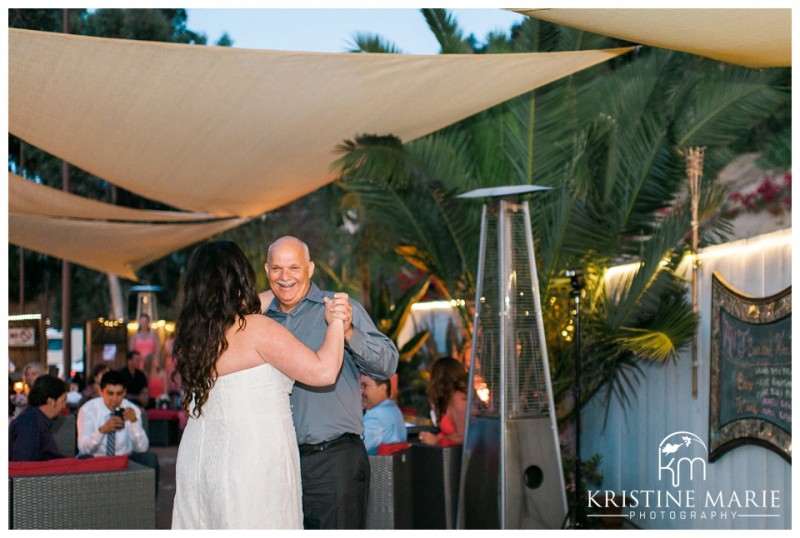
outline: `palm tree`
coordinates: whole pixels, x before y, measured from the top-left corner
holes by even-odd
[[[602,389],[626,403],[641,360],[675,360],[678,350],[690,341],[697,324],[675,269],[684,253],[690,222],[684,203],[684,163],[678,149],[690,145],[707,146],[701,207],[702,241],[710,244],[726,236],[726,223],[718,215],[726,193],[713,182],[718,171],[738,153],[763,149],[758,141],[743,135],[781,118],[789,99],[786,70],[757,71],[728,65],[677,52],[643,49],[620,59],[584,71],[476,115],[432,135],[405,144],[394,136],[361,136],[341,144],[339,167],[350,210],[358,214],[361,226],[380,229],[382,239],[409,263],[425,270],[447,298],[470,299],[473,295],[477,245],[478,207],[454,198],[456,194],[480,187],[510,184],[542,184],[554,189],[532,200],[532,219],[554,387],[557,397],[565,395],[572,377],[571,318],[565,304],[569,282],[563,275],[566,268],[583,267],[588,276],[583,307],[584,401]],[[492,37],[493,50],[567,50],[616,46],[609,39],[529,19],[513,29],[509,40]],[[473,41],[464,39],[453,19],[443,10],[422,10],[444,52],[464,52],[464,43],[480,53]],[[606,291],[605,271],[613,262],[636,261],[639,268],[611,294]],[[470,312],[461,310],[465,329],[469,330]]]

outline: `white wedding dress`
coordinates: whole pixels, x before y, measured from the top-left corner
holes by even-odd
[[[176,492],[173,506],[172,529],[279,529],[302,528],[302,514],[299,457],[289,399],[293,381],[268,363],[255,367],[219,377],[202,409],[203,413],[199,418],[190,418],[181,439],[176,464]]]

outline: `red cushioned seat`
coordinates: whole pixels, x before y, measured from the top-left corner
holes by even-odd
[[[30,476],[57,474],[68,474],[123,470],[128,468],[129,455],[109,456],[94,457],[86,459],[64,458],[45,461],[25,462],[9,462],[9,477]]]
[[[419,413],[417,408],[400,406],[400,409],[403,415],[412,416],[418,416]]]
[[[182,411],[171,409],[162,409],[154,408],[147,410],[147,417],[149,421],[164,420],[170,420],[179,421],[179,413]]]
[[[407,440],[402,442],[382,444],[378,446],[377,451],[377,455],[390,455],[401,451],[409,447],[411,445]]]

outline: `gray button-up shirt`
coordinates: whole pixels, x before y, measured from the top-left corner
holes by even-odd
[[[334,439],[345,433],[361,434],[363,430],[363,419],[359,375],[360,371],[377,378],[389,378],[396,370],[399,358],[397,348],[389,338],[378,330],[361,305],[351,299],[354,332],[345,347],[343,365],[335,384],[327,387],[312,387],[296,382],[291,397],[292,408],[298,444],[314,444]],[[281,312],[276,297],[270,304],[265,314],[281,324],[309,348],[316,350],[322,345],[326,331],[323,297],[333,297],[334,292],[322,291],[313,282],[307,296],[288,314]]]

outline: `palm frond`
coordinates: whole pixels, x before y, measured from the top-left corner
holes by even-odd
[[[759,164],[763,169],[782,170],[786,170],[791,168],[792,158],[792,129],[790,124],[776,129],[768,140],[767,147],[759,159]]]
[[[395,342],[411,310],[411,307],[420,300],[428,290],[430,283],[430,278],[423,278],[402,295],[394,305],[391,329],[387,332],[387,336]]]
[[[622,335],[616,341],[621,348],[641,358],[651,359],[657,362],[663,362],[669,359],[674,359],[676,355],[676,350],[669,336],[663,332],[631,327],[622,329]]]
[[[429,330],[425,330],[415,334],[408,342],[403,345],[399,351],[399,359],[402,361],[409,361],[422,347],[426,342],[431,334]]]
[[[685,216],[674,214],[665,218],[655,233],[644,245],[642,258],[639,266],[633,273],[631,277],[623,281],[619,287],[615,300],[607,302],[606,307],[609,326],[614,327],[628,326],[632,325],[630,318],[636,307],[644,298],[647,291],[665,267],[662,263],[686,232],[687,224]]]
[[[336,146],[335,152],[343,156],[332,163],[331,169],[338,172],[339,176],[343,178],[366,180],[379,183],[404,185],[408,183],[408,171],[406,167],[406,159],[402,142],[398,137],[391,135],[384,136],[365,134],[360,134],[353,140],[346,140]]]
[[[458,193],[464,192],[481,184],[476,181],[474,167],[474,156],[471,150],[467,136],[463,131],[450,130],[446,132],[438,133],[413,141],[405,146],[405,166],[411,183],[396,186],[422,188],[437,183]]]
[[[421,11],[429,28],[440,45],[442,54],[458,54],[473,53],[471,45],[463,38],[462,32],[452,14],[445,9],[439,8],[424,8],[419,11]]]
[[[775,80],[781,73],[741,68],[733,66],[722,66],[717,69],[704,71],[699,84],[691,93],[691,98],[686,100],[686,105],[679,113],[676,124],[677,142],[678,146],[691,145],[728,145],[740,138],[757,124],[777,110],[786,100],[787,92],[775,86]]]
[[[353,34],[352,40],[349,44],[351,48],[347,51],[353,53],[383,53],[402,54],[403,52],[395,43],[376,34],[360,32]]]
[[[363,52],[393,54],[403,54],[402,49],[389,40],[382,37],[377,34],[373,34],[364,32],[356,32],[353,36],[352,40],[349,44],[351,48],[346,52]]]

